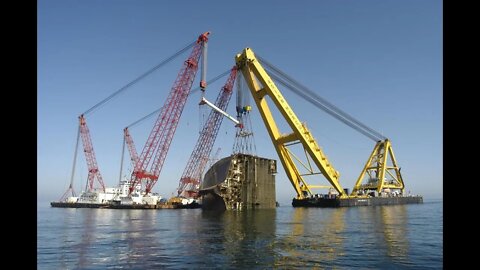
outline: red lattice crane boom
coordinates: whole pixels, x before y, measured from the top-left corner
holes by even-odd
[[[102,176],[101,176],[96,159],[90,134],[89,129],[87,125],[83,114],[79,116],[80,126],[80,133],[81,137],[87,164],[88,168],[88,190],[91,191],[94,189],[94,181],[96,178],[102,189],[105,193],[105,187]]]
[[[179,183],[178,196],[189,197],[196,197],[198,192],[201,177],[211,153],[215,141],[223,119],[224,115],[212,109],[207,119],[185,168]],[[219,93],[214,105],[224,112],[227,108],[233,92],[233,87],[238,69],[234,66],[231,70],[229,78]]]
[[[178,75],[163,107],[146,142],[132,174],[129,191],[131,193],[138,184],[144,184],[146,193],[149,193],[157,181],[168,151],[185,104],[197,72],[200,58],[205,44],[207,44],[209,32],[204,32],[197,40],[188,59],[184,63]]]
[[[132,138],[129,132],[129,130],[127,126],[124,130],[124,135],[125,141],[127,145],[131,160],[131,161],[134,167],[138,161],[139,158]]]

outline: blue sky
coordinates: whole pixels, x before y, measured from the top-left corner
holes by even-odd
[[[402,0],[284,1],[125,1],[118,0],[85,1],[39,0],[38,5],[37,52],[38,100],[37,169],[38,201],[58,200],[68,186],[72,165],[79,115],[110,94],[195,39],[201,33],[210,30],[208,79],[233,67],[235,54],[248,47],[343,110],[390,138],[408,190],[432,198],[441,198],[443,191],[443,63],[442,2],[429,0],[419,1]],[[118,182],[122,144],[122,128],[163,105],[186,53],[128,90],[87,117],[100,170],[107,185],[112,186]],[[305,121],[333,165],[340,173],[342,187],[351,189],[374,145],[372,141],[280,87],[283,93],[300,120]],[[197,139],[199,118],[198,93],[189,97],[155,190],[168,198],[174,191]],[[258,156],[278,159],[259,114],[254,106],[252,117]],[[221,156],[230,155],[233,145],[234,127],[224,120],[214,150],[221,146]],[[276,178],[278,202],[288,204],[295,194],[281,166]],[[153,125],[154,117],[133,128],[130,132],[140,152]],[[84,155],[79,151],[74,186],[77,192],[85,185],[87,170]],[[213,101],[227,78],[209,86],[206,96]],[[234,97],[227,111],[234,114]]]

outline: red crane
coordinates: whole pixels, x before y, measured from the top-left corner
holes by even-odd
[[[219,156],[221,151],[221,147],[219,147],[213,156],[210,158],[207,166],[210,167],[214,164],[219,160]]]
[[[94,181],[96,178],[104,193],[105,191],[105,186],[101,175],[98,166],[95,155],[91,138],[88,126],[87,127],[86,121],[83,114],[79,116],[80,126],[80,133],[81,137],[87,164],[88,168],[88,190],[91,191],[94,189]]]
[[[218,111],[212,110],[209,115],[201,132],[194,149],[191,154],[183,173],[179,181],[178,196],[182,196],[188,198],[197,196],[201,177],[206,165],[215,141],[224,116],[220,113]],[[232,67],[229,78],[219,93],[215,102],[215,106],[219,108],[220,110],[225,111],[231,98],[233,91],[232,92],[237,72],[237,67]]]
[[[198,65],[202,52],[206,53],[203,48],[208,41],[208,36],[211,32],[205,32],[199,36],[188,59],[184,63],[178,75],[163,107],[145,144],[141,154],[134,168],[130,183],[129,193],[131,193],[138,184],[144,184],[145,188],[145,193],[149,193],[157,181],[168,151],[185,104],[190,91],[198,69]],[[205,81],[204,77],[201,81]]]
[[[128,128],[127,126],[124,130],[124,136],[126,145],[127,144],[132,164],[133,164],[134,167],[138,161],[138,155],[132,138],[129,132]]]

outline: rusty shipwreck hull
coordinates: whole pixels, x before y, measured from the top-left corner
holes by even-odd
[[[202,208],[206,210],[227,210],[259,208],[260,209],[276,208],[275,181],[275,175],[277,172],[276,160],[251,155],[241,154],[235,154],[224,158],[215,163],[206,173],[198,194],[202,197]]]

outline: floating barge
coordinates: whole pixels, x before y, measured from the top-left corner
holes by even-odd
[[[106,188],[105,191],[101,190],[93,190],[86,192],[82,192],[79,197],[74,196],[68,197],[64,200],[60,201],[55,201],[50,203],[51,207],[64,208],[94,208],[117,209],[188,209],[201,208],[201,205],[196,201],[192,199],[179,198],[175,198],[168,201],[162,198],[156,193],[146,195],[139,192],[139,187],[131,194],[128,193],[128,189],[130,184],[128,181],[122,181],[118,188]]]
[[[353,198],[337,198],[317,197],[302,199],[293,199],[292,204],[293,207],[343,207],[366,206],[395,205],[404,204],[419,204],[423,203],[423,196],[398,196],[396,197],[375,197]]]
[[[275,187],[276,161],[272,159],[268,159],[256,156],[241,154],[236,154],[224,158],[215,163],[206,173],[199,192],[202,198],[202,209],[209,210],[235,210],[255,208],[276,208]],[[341,198],[336,194],[318,194],[307,198],[299,199],[293,199],[292,204],[293,207],[344,207],[367,206],[393,205],[406,204],[419,204],[423,203],[423,196],[417,196],[403,195],[397,192],[385,193],[370,192],[368,195],[362,195],[345,198]]]
[[[145,204],[130,204],[130,205],[110,203],[80,203],[74,202],[76,203],[66,202],[51,202],[51,207],[66,208],[91,208],[114,209],[190,209],[201,208],[201,205],[196,202],[184,205],[185,204],[179,204],[161,203],[153,205]]]

